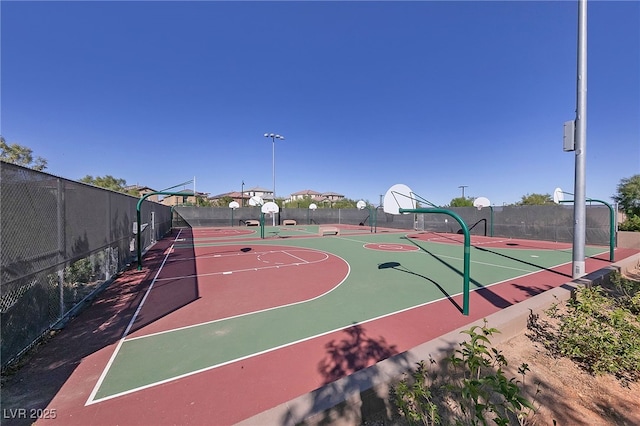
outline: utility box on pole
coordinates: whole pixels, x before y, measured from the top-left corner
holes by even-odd
[[[563,144],[563,150],[566,152],[575,151],[575,120],[571,120],[564,123]]]

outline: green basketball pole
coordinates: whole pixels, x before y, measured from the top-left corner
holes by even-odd
[[[400,209],[399,208],[399,213],[428,213],[445,214],[454,218],[460,225],[464,234],[464,254],[463,291],[463,315],[469,315],[469,298],[470,290],[469,286],[470,278],[470,235],[468,227],[461,217],[454,212],[449,210],[438,208]]]
[[[494,235],[494,210],[492,205],[488,206],[490,209],[490,236],[493,237]]]
[[[148,193],[142,196],[137,203],[136,209],[137,227],[136,241],[137,249],[137,261],[138,263],[137,270],[141,271],[142,267],[142,259],[141,236],[141,206],[143,201],[150,196],[155,195],[184,195],[184,192],[177,192],[157,191]],[[173,206],[172,211],[173,213]]]
[[[613,207],[608,203],[604,201],[595,199],[590,199],[588,198],[584,201],[589,202],[595,202],[600,203],[608,207],[610,213],[609,215],[610,229],[609,244],[610,250],[610,254],[609,258],[610,262],[614,262],[615,256],[614,252],[615,248],[615,234],[614,230],[615,226],[615,213]],[[574,203],[575,200],[558,200],[559,203]]]

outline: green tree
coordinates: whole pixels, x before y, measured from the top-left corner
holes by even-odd
[[[640,231],[640,175],[635,175],[629,178],[622,178],[617,188],[617,194],[611,198],[618,203],[626,216],[626,220],[620,224],[619,229],[623,231]]]
[[[553,200],[550,194],[542,194],[534,193],[532,194],[527,194],[522,197],[520,202],[515,204],[521,206],[524,205],[538,205],[553,204]]]
[[[352,208],[356,208],[357,202],[357,201],[350,199],[346,198],[342,199],[334,202],[332,206],[334,208],[343,209]]]
[[[617,194],[612,197],[613,200],[619,204],[623,212],[628,216],[640,216],[640,174],[631,177],[622,179],[617,187]]]
[[[468,197],[466,198],[462,197],[458,197],[452,199],[449,205],[449,207],[472,207],[473,205],[473,199]]]
[[[218,207],[228,207],[230,203],[235,200],[230,196],[226,195],[216,200],[215,205]],[[204,198],[198,198],[199,203],[197,204],[200,206],[204,206],[206,205],[200,203],[200,199],[204,200]],[[211,205],[211,204],[212,203],[208,204]]]
[[[292,201],[291,201],[285,204],[285,207],[290,208],[307,208],[314,202],[310,196],[306,195],[301,199],[299,199]]]
[[[202,207],[209,207],[213,206],[213,205],[212,201],[204,197],[197,197],[197,206]],[[229,202],[225,205],[228,207]],[[230,202],[233,200],[229,201]]]
[[[6,141],[4,137],[0,135],[0,160],[10,163],[30,168],[34,170],[41,171],[45,170],[47,166],[47,161],[39,156],[34,159],[32,150],[29,148],[15,143],[10,145]]]
[[[103,177],[98,176],[94,177],[90,175],[87,175],[78,181],[114,191],[126,193],[137,196],[138,195],[135,191],[131,192],[126,191],[125,188],[127,185],[126,180],[107,175]]]

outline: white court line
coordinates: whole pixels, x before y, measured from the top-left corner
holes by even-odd
[[[330,334],[341,331],[354,326],[364,324],[426,306],[441,301],[461,295],[463,292],[445,296],[435,300],[430,301],[385,314],[359,322],[355,322],[351,324],[284,344],[240,357],[207,367],[167,379],[149,384],[105,397],[99,400],[94,401],[94,403],[105,401],[163,384],[208,371],[234,363],[255,357]],[[178,328],[170,331],[175,331],[237,318],[281,308],[311,301],[323,296],[324,294],[307,301],[297,302],[292,304],[239,315],[190,326]],[[519,276],[506,279],[495,283],[470,290],[472,292],[491,287],[513,280],[519,279],[543,271],[534,271]],[[136,337],[128,340],[134,340],[159,334],[163,334],[167,332],[160,332],[152,335]],[[332,291],[339,286],[345,281],[349,274],[348,272],[344,280],[333,289],[329,290],[326,294]],[[569,265],[572,262],[566,262],[556,266]]]
[[[289,253],[285,250],[279,251],[269,251],[254,253],[254,254],[259,256],[267,254],[280,253],[284,253],[301,261],[299,262],[288,264],[280,264],[272,266],[267,266],[253,267],[235,270],[229,270],[206,273],[159,278],[155,281],[164,281],[175,280],[198,277],[202,277],[233,273],[249,272],[277,268],[293,266],[308,265],[323,262],[329,259],[328,255],[320,250],[310,249],[302,249],[296,251],[310,251],[322,253],[326,256],[321,259],[310,261],[299,258]],[[260,260],[261,262],[265,262]]]
[[[311,262],[294,255],[290,253],[286,250],[283,250],[282,252],[296,259],[297,259],[304,264],[308,263],[312,263]],[[322,260],[324,260],[328,259],[328,255],[325,259]]]
[[[529,273],[531,273],[530,269],[525,269],[507,266],[499,265],[491,263],[476,261],[471,258],[469,263],[474,264],[483,265],[492,267]],[[433,257],[452,260],[463,261],[463,258],[454,256],[450,256],[433,253],[426,253],[417,246],[418,250],[407,251],[402,253],[413,253],[415,252],[420,253],[427,254]],[[364,242],[352,239],[339,237],[341,239],[356,242],[362,244],[377,244],[372,242]],[[538,270],[541,270],[555,268],[565,264],[566,263],[562,263],[546,268],[542,268]],[[423,240],[418,240],[429,243],[434,241],[430,240],[427,241]],[[407,238],[409,238],[408,235],[410,234],[406,234]],[[439,244],[437,241],[433,243]],[[564,250],[556,250],[559,251],[566,251]],[[535,273],[536,271],[532,271]]]
[[[276,306],[259,310],[217,319],[201,323],[194,324],[173,329],[166,330],[137,337],[133,337],[126,340],[130,341],[136,340],[172,332],[211,324],[219,322],[261,313],[305,303],[307,303],[323,297],[336,289],[346,281],[350,274],[350,266],[348,262],[339,256],[334,255],[343,261],[347,266],[347,272],[342,280],[332,288],[321,294],[312,298],[283,305]],[[277,268],[274,265],[272,268]]]
[[[85,403],[85,406],[93,404],[95,396],[104,380],[116,357],[135,321],[156,281],[159,274],[164,266],[173,246],[177,240],[182,230],[180,230],[172,245],[165,256],[161,265],[160,266],[147,290],[125,330],[109,360],[94,387],[88,399]]]
[[[213,253],[204,255],[185,257],[179,257],[168,260],[169,263],[174,262],[187,261],[191,261],[197,259],[204,259],[216,257],[216,258],[221,257],[230,257],[241,256],[267,254],[273,251],[252,251],[251,252],[229,253]]]
[[[243,256],[260,255],[268,254],[273,253],[281,253],[286,251],[284,250],[275,250],[257,251],[253,250],[245,252],[237,253],[212,253],[204,255],[185,257],[178,257],[168,260],[168,263],[174,262],[189,261],[200,259]],[[310,248],[290,246],[290,250],[292,248],[298,251],[318,251],[318,250]],[[223,247],[222,245],[219,247]]]
[[[420,304],[412,306],[365,320],[357,322],[290,342],[257,352],[236,358],[213,365],[156,382],[105,397],[94,402],[101,402],[167,383],[221,367],[268,353],[291,346],[308,341],[350,328],[357,325],[361,325],[381,319],[416,309],[461,295],[463,291],[452,295],[446,296]],[[230,319],[237,318],[252,314],[282,308],[278,307],[235,316],[204,323],[180,328],[171,331],[175,331],[213,323]],[[536,271],[516,277],[510,278],[482,287],[470,290],[470,293],[486,288],[531,275],[542,271]],[[136,337],[128,340],[130,341],[164,333],[160,332],[152,335]],[[284,307],[307,302],[305,301],[283,306]],[[308,301],[310,301],[323,296],[322,295]],[[568,264],[571,262],[565,262],[564,264]]]

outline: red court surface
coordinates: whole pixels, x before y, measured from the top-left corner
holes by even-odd
[[[193,250],[175,248],[171,258],[156,276],[172,241],[162,240],[146,256],[143,271],[128,270],[103,292],[90,308],[84,311],[37,353],[24,368],[24,380],[18,385],[38,390],[42,400],[33,402],[55,414],[55,418],[41,419],[36,424],[79,425],[166,425],[170,424],[219,425],[234,424],[469,323],[570,280],[571,264],[527,275],[526,284],[521,279],[511,280],[471,293],[471,314],[464,317],[450,300],[444,299],[312,338],[118,397],[89,403],[90,396],[128,327],[132,326],[131,336],[160,332],[167,329],[291,303],[320,296],[338,284],[348,272],[349,265],[340,258],[321,251],[274,245],[255,246],[245,243],[208,247],[194,256]],[[294,272],[300,268],[321,268],[323,278],[312,285],[296,289],[292,282],[268,276],[284,267]],[[227,307],[214,296],[227,292],[257,293],[261,298],[246,298],[243,303]],[[605,255],[586,260],[586,270],[591,272],[610,265]],[[158,301],[148,300],[138,309],[152,282],[159,292],[150,292]],[[616,260],[636,254],[637,250],[617,249]],[[367,249],[406,250],[400,245],[381,245]],[[180,310],[180,320],[166,323],[169,313]],[[3,419],[3,424],[28,424],[23,419]],[[172,292],[172,284],[181,281],[181,292]],[[462,306],[462,295],[452,297],[458,306]],[[190,276],[195,270],[199,276],[197,285]],[[239,279],[244,274],[251,274],[255,279]],[[129,323],[139,309],[136,322]]]
[[[200,251],[196,259],[190,249],[175,249],[172,260],[165,263],[154,284],[154,288],[137,317],[131,337],[144,335],[267,309],[274,308],[319,297],[331,290],[348,275],[348,264],[343,260],[328,253],[310,249],[272,245],[252,247],[248,244],[210,247]],[[305,274],[305,285],[297,285],[299,274]],[[168,317],[167,314],[180,308],[180,315]],[[235,304],[227,304],[227,300],[233,300]],[[193,290],[185,292],[185,288]],[[281,273],[285,270],[291,273]]]

